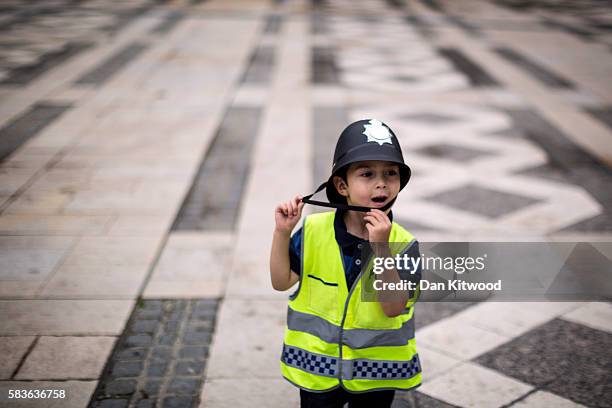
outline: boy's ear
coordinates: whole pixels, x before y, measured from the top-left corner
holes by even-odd
[[[332,180],[335,187],[339,194],[345,197],[348,196],[347,185],[345,181],[340,177],[338,176],[334,176]]]

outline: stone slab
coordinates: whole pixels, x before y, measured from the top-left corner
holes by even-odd
[[[116,337],[53,337],[41,336],[15,376],[17,380],[46,380],[77,379],[82,380],[99,378],[100,374],[108,356],[115,342]]]
[[[526,384],[491,370],[472,363],[464,363],[448,371],[444,374],[424,384],[419,388],[419,392],[461,407],[496,408],[509,403],[530,391],[532,387]]]
[[[133,306],[133,301],[125,300],[15,300],[11,301],[0,300],[0,313],[3,317],[0,321],[0,335],[119,335],[123,330],[124,325]]]
[[[214,379],[229,378],[241,381],[248,378],[269,379],[278,379],[280,375],[280,368],[279,363],[286,316],[286,300],[276,301],[226,298],[222,303],[217,319],[217,326],[211,349],[207,372],[207,379]],[[238,328],[240,335],[235,335]]]
[[[250,408],[256,406],[271,408],[280,408],[299,407],[299,389],[283,379],[271,379],[251,378],[240,380],[241,387],[236,387],[236,379],[207,379],[201,394],[201,402],[199,406],[202,408],[223,408],[227,407],[244,408]]]
[[[605,331],[612,334],[612,306],[610,303],[600,302],[591,302],[562,315],[561,318],[596,329]]]
[[[0,405],[7,403],[8,390],[12,389],[19,390],[64,390],[66,398],[36,399],[28,399],[10,400],[10,406],[16,408],[38,408],[42,406],[46,408],[81,408],[87,406],[90,398],[96,386],[96,381],[59,381],[55,382],[51,381],[0,381]]]
[[[0,356],[2,356],[2,365],[0,365],[0,379],[9,379],[13,374],[24,354],[25,354],[35,338],[34,336],[17,336],[13,337],[4,337],[0,338]]]

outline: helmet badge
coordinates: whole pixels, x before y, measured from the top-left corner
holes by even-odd
[[[383,123],[376,119],[371,119],[368,124],[364,124],[364,130],[363,134],[367,136],[367,142],[376,142],[381,146],[385,143],[392,144],[391,134],[386,126],[383,125]]]

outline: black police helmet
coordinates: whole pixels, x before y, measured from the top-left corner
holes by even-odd
[[[347,203],[346,198],[338,193],[333,183],[333,177],[338,175],[341,170],[356,162],[372,160],[386,161],[398,164],[400,175],[400,190],[404,188],[411,176],[411,170],[404,162],[400,145],[395,134],[387,125],[376,119],[364,119],[352,123],[343,130],[336,145],[333,161],[332,173],[327,183],[326,194],[330,203]]]

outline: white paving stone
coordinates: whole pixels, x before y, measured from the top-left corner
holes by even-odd
[[[493,331],[480,328],[474,325],[470,322],[455,316],[440,320],[421,329],[417,334],[418,341],[430,348],[461,360],[469,360],[490,350],[510,340],[510,337],[496,333]]]
[[[286,319],[287,300],[273,300],[237,299],[227,298],[222,302],[217,318],[218,322],[211,347],[207,371],[207,380],[212,379],[230,378],[239,381],[252,378],[265,379],[278,379],[280,375],[280,366],[279,362]],[[242,390],[238,394],[244,397],[249,394]],[[238,328],[240,335],[236,334]]]
[[[564,319],[596,329],[605,331],[612,334],[612,304],[605,302],[591,302],[566,313],[561,316]]]
[[[512,405],[513,407],[528,408],[554,407],[563,408],[577,408],[584,407],[584,405],[579,404],[556,395],[545,391],[536,391],[535,393],[531,394],[524,399],[519,401]]]
[[[225,283],[229,275],[230,265],[230,253],[233,242],[233,236],[228,233],[215,233],[173,232],[169,236],[164,249],[148,282],[143,295],[146,298],[181,297],[221,297],[224,292]]]
[[[41,380],[78,379],[82,380],[99,378],[101,372],[115,342],[116,337],[70,337],[66,336],[54,337],[41,336],[14,378],[22,380]]]
[[[425,383],[444,373],[453,367],[461,363],[461,360],[427,347],[424,343],[420,341],[418,333],[417,335],[417,347],[422,369],[422,375],[423,383]]]
[[[14,336],[12,337],[0,337],[0,356],[2,356],[2,363],[0,366],[0,379],[10,379],[18,365],[35,338],[34,336]]]
[[[122,300],[15,300],[11,301],[0,300],[0,328],[0,335],[118,335],[123,331],[124,325],[133,306],[134,301]]]
[[[277,408],[284,408],[299,407],[299,389],[283,379],[272,379],[250,378],[240,380],[240,392],[236,392],[236,379],[213,379],[206,380],[201,395],[201,402],[199,406],[202,408],[223,408],[227,407],[244,408],[258,407]]]
[[[46,408],[81,408],[87,406],[98,381],[0,381],[0,404],[7,403],[8,390],[23,390],[27,391],[32,390],[64,390],[66,398],[32,399],[16,399],[10,400],[10,408],[38,408],[42,406]]]
[[[472,363],[463,363],[419,387],[419,392],[452,404],[463,407],[475,407],[480,408],[499,407],[509,403],[530,391],[532,387],[497,372]]]

